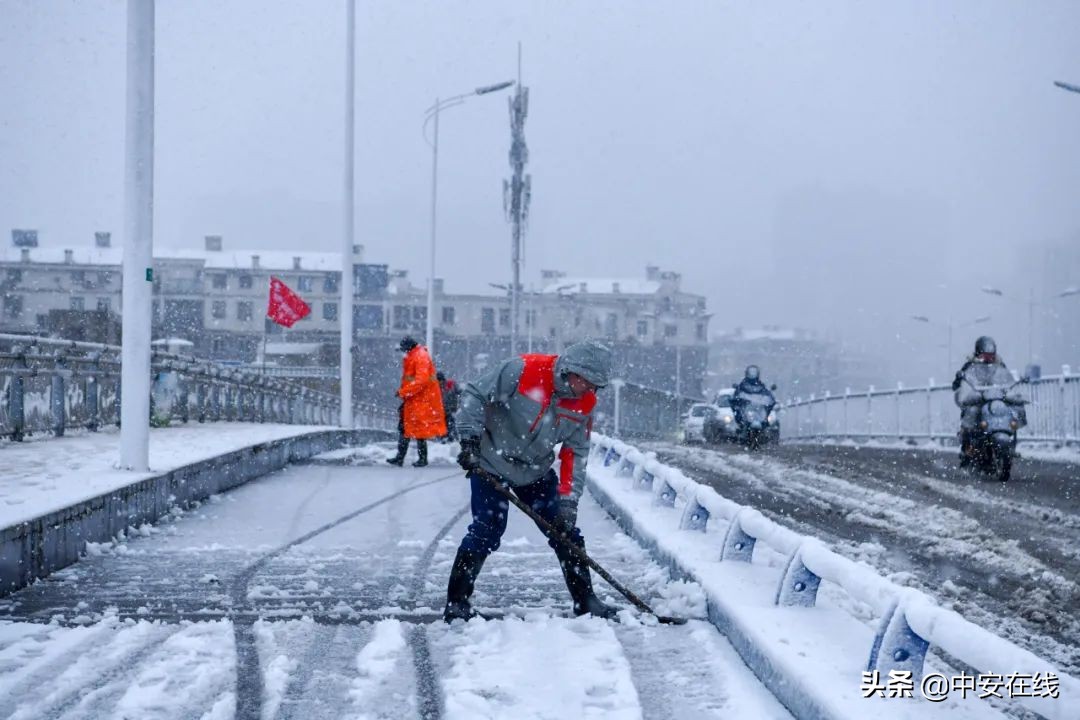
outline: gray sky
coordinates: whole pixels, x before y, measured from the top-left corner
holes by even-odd
[[[1020,271],[1022,249],[1080,238],[1080,97],[1052,87],[1055,78],[1080,82],[1080,2],[731,3],[725,2],[410,2],[358,0],[357,135],[357,236],[371,261],[407,268],[418,285],[426,278],[430,153],[419,132],[423,111],[434,99],[514,76],[517,40],[524,42],[524,74],[532,99],[527,128],[534,192],[526,279],[536,279],[541,268],[639,276],[648,262],[683,272],[687,289],[708,295],[716,330],[770,322],[835,332],[886,352],[926,351],[939,341],[907,318],[914,313],[957,319],[989,313],[980,285],[997,284],[1024,296],[1036,278]],[[192,247],[206,234],[221,233],[230,248],[337,249],[340,238],[345,2],[158,0],[156,243]],[[125,3],[117,1],[0,0],[0,228],[37,227],[45,244],[88,244],[95,230],[122,231]],[[502,216],[501,180],[509,174],[506,98],[486,95],[443,115],[440,171],[439,271],[453,291],[480,290],[509,276],[509,228]],[[995,330],[1008,343],[1026,339],[1021,309],[995,311]]]

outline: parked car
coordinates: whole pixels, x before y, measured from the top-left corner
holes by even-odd
[[[715,444],[732,441],[736,436],[737,432],[733,410],[730,405],[730,400],[733,394],[733,390],[727,389],[719,391],[713,406],[716,410],[706,421],[703,428],[705,442]]]
[[[704,403],[694,403],[682,417],[683,433],[683,439],[684,443],[705,442],[704,427],[710,417],[716,414],[717,408],[712,405]]]

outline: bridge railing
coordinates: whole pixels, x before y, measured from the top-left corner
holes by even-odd
[[[928,651],[934,646],[980,673],[999,672],[1001,667],[1022,668],[1027,672],[1060,677],[1062,697],[1080,697],[1080,682],[1046,660],[936,604],[931,597],[915,589],[898,586],[869,567],[830,550],[817,538],[801,535],[774,522],[753,507],[741,505],[686,476],[682,471],[658,462],[653,452],[647,455],[625,442],[594,434],[591,446],[590,464],[601,465],[630,480],[634,490],[652,494],[652,506],[666,508],[679,515],[678,528],[682,531],[706,533],[707,528],[721,527],[715,538],[721,543],[715,554],[720,563],[752,563],[756,547],[766,546],[787,558],[777,573],[772,605],[777,608],[792,607],[815,608],[821,583],[831,583],[870,608],[879,623],[871,645],[865,648],[865,668],[887,678],[893,672],[909,672],[918,688]],[[1030,696],[1019,701],[1045,718],[1074,717],[1075,705]]]
[[[615,379],[610,386],[599,393],[594,428],[598,431],[621,437],[650,438],[672,438],[678,430],[681,415],[693,404],[704,400],[687,396],[680,396],[672,392]]]
[[[70,428],[93,430],[120,423],[120,346],[14,335],[0,334],[0,436],[18,441],[35,434],[63,435]],[[155,350],[151,362],[151,424],[161,426],[174,423],[224,421],[269,422],[297,424],[334,425],[339,421],[339,397],[274,377]],[[379,407],[359,405],[354,408],[356,426],[389,429],[396,425],[396,416]]]
[[[936,384],[931,379],[926,386],[877,389],[872,386],[866,390],[797,398],[782,406],[781,435],[782,439],[813,439],[836,438],[867,439],[918,439],[951,440],[957,437],[959,425],[959,411],[950,385]],[[1021,440],[1044,442],[1080,443],[1080,375],[1073,374],[1066,364],[1059,375],[1045,376],[1022,387],[1029,402],[1026,406],[1027,425],[1018,432]]]

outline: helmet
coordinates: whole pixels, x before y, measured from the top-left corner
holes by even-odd
[[[415,339],[410,336],[406,336],[402,338],[399,344],[399,349],[403,352],[408,352],[417,347],[418,343]]]
[[[749,365],[745,371],[745,379],[752,381],[758,381],[760,378],[760,370],[758,366],[754,365]]]
[[[979,361],[987,363],[992,363],[996,361],[996,344],[992,337],[986,336],[981,336],[976,340],[974,354]]]
[[[561,376],[571,373],[577,374],[592,384],[599,388],[606,386],[610,380],[612,358],[610,348],[594,341],[583,341],[569,346],[559,357],[556,366],[557,373]]]

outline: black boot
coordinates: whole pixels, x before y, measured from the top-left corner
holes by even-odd
[[[428,448],[426,439],[417,439],[418,460],[412,464],[415,467],[423,467],[428,465],[428,456],[427,452]]]
[[[588,614],[602,618],[613,618],[616,614],[616,610],[603,602],[595,595],[592,585],[590,571],[585,562],[569,551],[564,550],[557,553],[560,557],[560,563],[569,592],[573,600],[573,611],[576,616]]]
[[[451,569],[447,592],[447,598],[444,614],[444,620],[449,623],[457,619],[468,620],[479,615],[471,606],[470,598],[473,592],[475,581],[488,555],[469,551],[463,548],[459,548]]]
[[[409,446],[409,438],[403,436],[399,436],[397,451],[397,455],[395,457],[387,459],[386,462],[392,465],[402,466]]]

